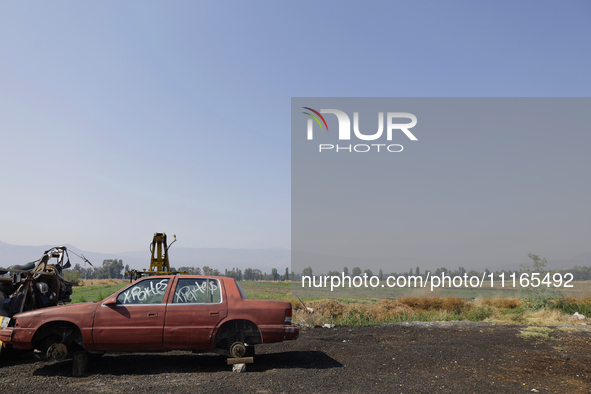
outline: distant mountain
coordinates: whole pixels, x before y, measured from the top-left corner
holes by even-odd
[[[270,273],[272,268],[277,268],[282,275],[286,267],[290,267],[291,273],[291,251],[283,248],[249,249],[215,248],[195,248],[177,247],[173,245],[169,251],[170,265],[176,268],[184,266],[201,267],[206,265],[223,272],[226,268],[230,270],[237,267],[243,270],[247,268],[259,269],[263,272]],[[322,272],[313,272],[318,274],[325,273],[331,270],[341,271],[343,266],[369,268],[377,272],[381,268],[388,273],[393,270],[408,271],[403,267],[411,267],[420,266],[421,270],[433,268],[423,267],[419,262],[411,261],[400,261],[381,259],[361,259],[349,257],[324,255],[309,253],[296,253],[297,270],[300,272],[306,266],[322,267]],[[96,267],[101,267],[103,260],[120,259],[134,269],[149,269],[151,255],[149,250],[133,251],[114,254],[91,252],[81,250],[74,246],[66,244],[67,248],[77,254],[82,254]],[[38,260],[44,251],[60,245],[25,246],[8,244],[0,241],[0,267],[6,267]],[[548,262],[549,268],[560,269],[572,268],[577,265],[584,266],[591,266],[591,252],[586,252],[569,259],[553,259]],[[492,271],[507,269],[519,269],[519,263],[483,267],[475,266],[465,268],[481,270],[487,268]],[[70,259],[73,265],[78,263],[84,267],[84,262],[70,252]],[[531,259],[523,258],[522,264],[531,264]],[[457,267],[446,267],[450,269],[457,269]]]
[[[574,257],[569,259],[549,260],[548,263],[549,267],[557,269],[573,268],[575,266],[591,266],[591,252],[586,252],[578,255]]]
[[[215,248],[193,248],[177,247],[173,245],[169,250],[169,258],[171,266],[177,268],[184,266],[199,267],[208,266],[222,272],[226,269],[239,268],[243,270],[247,268],[259,269],[263,272],[270,273],[272,268],[277,268],[280,273],[284,272],[285,268],[291,266],[291,251],[283,248],[249,249]],[[132,269],[149,269],[151,254],[149,250],[135,251],[112,254],[83,251],[72,245],[66,244],[67,249],[79,255],[83,255],[91,262],[93,266],[98,267],[102,265],[103,260],[121,259],[124,265],[129,264]],[[38,260],[45,251],[59,245],[26,246],[8,244],[0,241],[0,267],[6,267],[16,264],[21,264]],[[70,253],[70,260],[73,266],[77,263],[84,267],[84,261]]]
[[[178,247],[172,246],[169,250],[169,258],[171,266],[177,268],[184,266],[193,267],[199,267],[208,266],[214,269],[218,269],[222,272],[226,269],[239,268],[243,270],[247,268],[259,269],[263,272],[270,273],[272,268],[277,268],[280,273],[284,272],[285,268],[291,266],[291,250],[280,248],[253,249],[209,248],[194,248]],[[129,264],[134,268],[149,268],[151,253],[147,250],[145,251],[126,252],[118,255],[123,260],[124,264]]]
[[[394,257],[389,259],[371,258],[360,258],[293,251],[292,254],[293,270],[300,273],[305,267],[312,266],[314,274],[325,274],[329,271],[333,271],[342,272],[343,267],[348,267],[349,271],[354,267],[359,267],[363,270],[369,267],[375,275],[381,267],[383,272],[389,274],[393,272],[403,273],[408,272],[409,268],[419,267],[421,271],[429,270],[433,271],[444,266],[449,269],[454,270],[458,270],[458,265],[452,266],[432,265],[428,266],[423,264],[418,260],[408,259],[401,260]],[[587,252],[569,259],[548,259],[548,269],[569,269],[578,266],[591,266],[591,253]],[[490,271],[513,270],[520,270],[520,264],[532,264],[532,260],[526,256],[515,263],[501,264],[489,266],[485,266],[477,264],[464,264],[464,268],[481,272],[488,268]]]

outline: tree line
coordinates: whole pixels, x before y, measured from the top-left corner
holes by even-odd
[[[204,266],[202,270],[198,267],[180,267],[177,272],[187,272],[188,274],[220,276],[230,277],[236,280],[244,280],[253,281],[257,280],[276,281],[284,281],[290,279],[289,269],[286,266],[284,274],[280,274],[276,268],[272,268],[270,275],[258,269],[248,268],[244,269],[244,271],[238,268],[232,268],[231,270],[225,269],[224,273],[220,273],[220,271],[216,269],[211,269],[207,266]],[[172,267],[171,270],[175,270]]]
[[[577,265],[573,268],[569,269],[547,269],[548,263],[546,259],[531,253],[527,256],[532,260],[531,264],[520,264],[520,268],[515,270],[501,270],[491,271],[486,268],[484,272],[473,270],[468,270],[460,265],[457,270],[449,270],[448,268],[442,267],[432,271],[427,269],[423,271],[418,267],[410,268],[408,272],[399,273],[395,272],[386,275],[381,268],[376,275],[380,280],[384,280],[389,276],[397,277],[402,276],[408,277],[411,276],[421,277],[425,279],[429,276],[440,276],[443,274],[450,277],[468,275],[469,277],[474,276],[487,276],[494,272],[495,279],[504,274],[506,279],[513,274],[519,275],[526,272],[548,272],[552,274],[558,273],[563,275],[567,273],[572,274],[575,281],[582,281],[591,280],[591,267]],[[363,276],[364,273],[369,277],[374,276],[372,269],[366,269],[362,271],[360,267],[354,267],[349,275],[349,267],[344,267],[342,272],[334,271],[328,271],[327,276],[340,276],[344,274],[346,276]],[[313,277],[313,271],[312,267],[303,268],[302,275]]]
[[[129,265],[123,265],[123,260],[114,259],[112,260],[103,260],[102,266],[96,267],[83,267],[78,263],[70,270],[65,271],[72,271],[77,274],[79,279],[124,279],[125,271],[129,271]]]
[[[238,268],[226,269],[222,274],[218,269],[214,269],[208,266],[198,267],[181,266],[177,269],[171,266],[171,272],[182,272],[193,275],[227,276],[239,280],[248,280],[253,281],[257,280],[276,281],[283,281],[291,279],[287,266],[284,273],[280,275],[276,268],[272,268],[271,273],[263,272],[259,269],[247,268],[243,271]],[[63,271],[65,279],[71,282],[78,282],[82,279],[128,279],[125,273],[130,271],[129,265],[123,265],[123,260],[114,259],[112,260],[103,260],[102,266],[98,267],[83,267],[78,263],[71,269]]]
[[[276,268],[272,268],[271,273],[263,272],[259,269],[247,268],[243,270],[237,268],[225,269],[223,273],[208,266],[198,267],[183,266],[178,268],[171,267],[172,272],[185,272],[189,274],[198,275],[225,276],[238,280],[253,281],[263,280],[270,281],[301,280],[302,276],[314,276],[312,267],[305,268],[301,274],[292,272],[291,274],[286,266],[285,271],[282,275]],[[65,270],[64,274],[69,282],[73,282],[77,279],[126,279],[125,271],[130,271],[129,265],[124,265],[121,259],[104,260],[101,267],[83,267],[78,263],[70,270]],[[573,280],[580,281],[591,280],[591,267],[578,265],[570,269],[547,269],[547,260],[533,254],[528,255],[532,260],[532,264],[521,264],[519,269],[513,270],[503,270],[491,271],[487,269],[483,273],[488,276],[492,271],[497,279],[502,273],[507,278],[514,273],[519,274],[526,272],[547,272],[565,274],[570,272],[573,276]],[[441,267],[434,270],[421,270],[420,267],[411,268],[406,272],[401,273],[395,272],[385,274],[381,268],[375,275],[383,281],[389,276],[416,276],[424,279],[428,276],[440,276],[444,274],[448,276],[482,276],[483,272],[467,269],[460,266],[455,270],[451,270],[445,267]],[[344,267],[342,272],[334,271],[328,271],[327,276],[361,276],[366,273],[368,277],[374,276],[374,272],[370,269],[363,270],[359,267],[354,267],[350,272],[348,267]]]

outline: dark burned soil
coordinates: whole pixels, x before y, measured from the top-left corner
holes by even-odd
[[[437,323],[406,323],[364,327],[345,327],[305,329],[297,341],[258,346],[254,364],[248,364],[246,373],[234,373],[220,356],[175,352],[152,354],[110,354],[92,361],[88,375],[81,378],[71,377],[72,360],[57,362],[38,361],[31,357],[4,359],[1,364],[0,393],[53,392],[156,392],[160,393],[219,392],[275,393],[280,392],[328,392],[363,393],[370,392],[405,393],[521,393],[591,393],[591,330],[583,328],[573,331],[553,330],[547,338],[536,337],[524,338],[517,335],[526,327],[464,322]]]

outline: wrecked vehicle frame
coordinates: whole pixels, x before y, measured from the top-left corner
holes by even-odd
[[[17,314],[8,326],[0,331],[0,340],[17,349],[33,349],[51,358],[63,360],[69,353],[75,357],[74,369],[76,375],[77,355],[81,364],[87,363],[88,353],[188,350],[195,352],[213,352],[230,358],[227,364],[232,364],[254,354],[254,345],[296,339],[300,330],[291,324],[292,310],[291,303],[284,301],[256,300],[247,299],[239,285],[234,279],[225,277],[186,275],[168,275],[142,278],[99,302],[77,304],[47,308]]]
[[[14,265],[7,268],[0,268],[0,275],[10,273],[10,277],[0,276],[0,313],[0,317],[9,318],[18,313],[48,307],[60,305],[71,301],[70,296],[72,292],[72,284],[64,280],[62,276],[62,270],[71,267],[66,246],[58,246],[45,251],[39,260],[22,265]],[[53,257],[58,261],[54,264],[48,264]]]

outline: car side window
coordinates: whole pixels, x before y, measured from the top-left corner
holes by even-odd
[[[217,279],[193,279],[185,278],[181,279],[179,278],[173,299],[173,303],[221,303],[221,295],[220,284]]]
[[[141,281],[127,289],[118,295],[117,300],[117,304],[127,305],[140,304],[155,304],[162,303],[167,288],[170,280],[168,279],[147,279]]]

